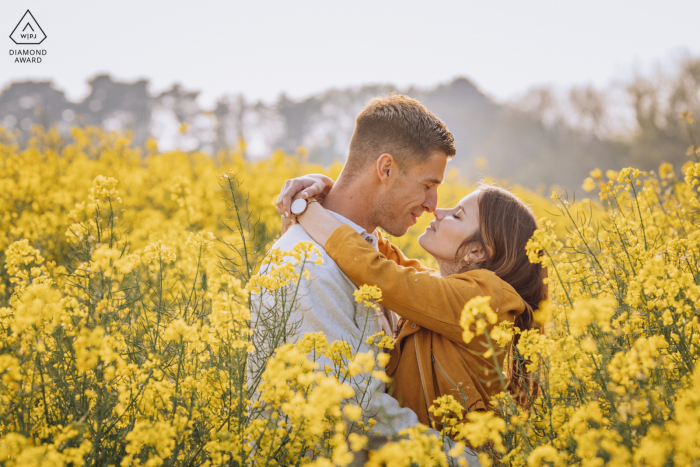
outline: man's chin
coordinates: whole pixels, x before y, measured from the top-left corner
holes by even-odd
[[[410,226],[401,226],[403,227],[392,226],[388,228],[382,226],[383,229],[390,235],[394,237],[400,237],[406,234]]]

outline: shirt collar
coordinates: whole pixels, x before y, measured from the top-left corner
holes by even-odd
[[[371,245],[376,249],[378,249],[378,243],[377,238],[373,235],[369,233],[363,228],[358,225],[345,217],[332,211],[327,210],[330,214],[334,216],[337,220],[344,224],[348,225],[359,234]]]

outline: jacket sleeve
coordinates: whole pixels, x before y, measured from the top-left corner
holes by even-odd
[[[472,298],[479,296],[492,296],[491,303],[500,318],[511,312],[516,315],[523,311],[525,302],[519,303],[510,300],[503,302],[503,281],[490,271],[480,270],[444,277],[440,277],[428,271],[419,271],[411,267],[404,267],[388,259],[369,245],[349,226],[342,226],[335,230],[326,243],[326,251],[354,284],[359,286],[366,284],[379,287],[382,292],[382,304],[393,310],[402,317],[412,321],[425,328],[439,333],[455,342],[462,342],[462,330],[459,322],[464,305]]]
[[[434,269],[428,268],[422,265],[419,260],[407,258],[397,246],[385,239],[380,234],[378,242],[378,251],[384,255],[387,259],[396,263],[404,267],[410,267],[419,271],[435,271]]]

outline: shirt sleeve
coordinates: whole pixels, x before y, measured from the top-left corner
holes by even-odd
[[[329,344],[341,340],[347,342],[355,352],[367,353],[370,349],[364,340],[380,329],[377,323],[371,323],[377,318],[372,310],[361,306],[354,301],[353,291],[355,287],[323,250],[323,264],[308,264],[310,279],[302,279],[297,295],[294,315],[289,321],[299,321],[295,336],[289,341],[296,341],[308,333],[323,332]],[[401,407],[396,399],[385,393],[385,384],[377,378],[369,378],[369,385],[364,384],[365,379],[360,375],[346,382],[353,387],[357,401],[363,408],[363,417],[366,425],[370,417],[377,422],[367,434],[370,440],[370,445],[381,445],[390,437],[398,436],[398,431],[420,423],[416,414],[409,408]],[[327,357],[318,358],[319,372],[333,362]]]
[[[365,341],[373,332],[368,320],[378,319],[372,311],[355,303],[353,295],[348,296],[339,284],[346,280],[341,271],[334,265],[327,268],[322,267],[315,271],[316,265],[311,270],[311,279],[308,283],[303,301],[306,309],[303,319],[309,323],[303,327],[309,332],[323,331],[330,343],[339,340],[345,340],[360,354],[371,350]],[[385,384],[376,378],[371,378],[368,385],[364,385],[364,377],[358,376],[350,382],[358,398],[361,394],[365,394],[362,402],[364,423],[368,425],[370,417],[377,422],[367,434],[371,446],[379,446],[384,443],[391,437],[397,437],[399,431],[420,423],[414,411],[409,408],[401,407],[396,399],[385,393]],[[354,310],[351,317],[337,306],[345,302],[342,308]],[[332,363],[325,357],[320,363],[320,369]]]

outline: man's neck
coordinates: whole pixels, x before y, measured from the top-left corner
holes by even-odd
[[[362,193],[368,193],[357,186],[339,186],[336,184],[330,191],[325,198],[323,202],[323,207],[344,217],[363,228],[371,234],[378,226],[370,219],[371,207],[371,201],[364,197]]]

